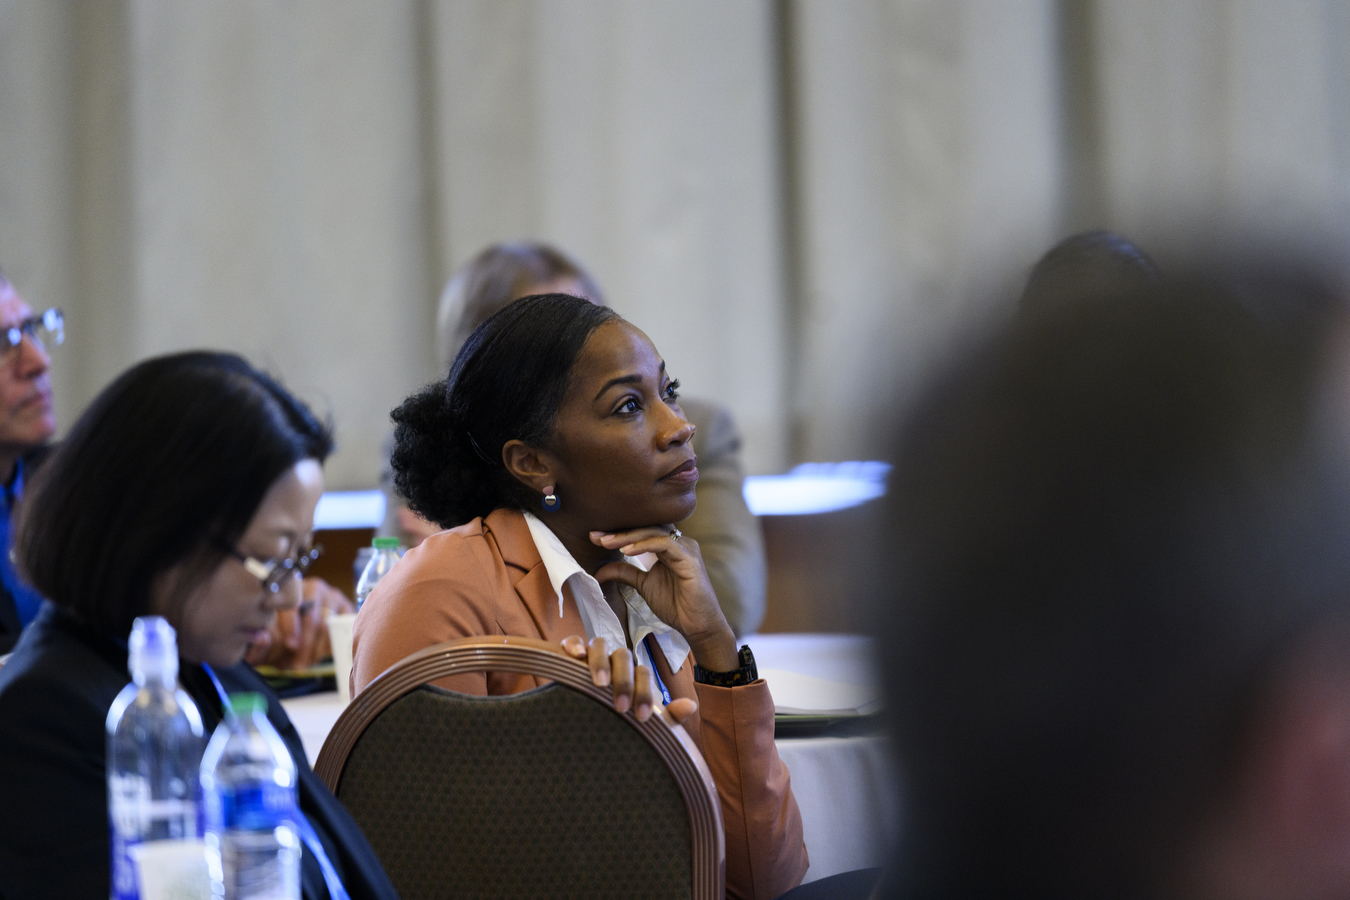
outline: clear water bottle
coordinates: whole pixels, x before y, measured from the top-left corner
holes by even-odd
[[[301,845],[298,831],[297,780],[295,764],[285,744],[266,717],[266,699],[260,694],[236,694],[231,697],[232,711],[214,732],[201,763],[201,783],[208,810],[206,843],[210,862],[213,894],[226,900],[299,900]]]
[[[160,616],[137,617],[128,641],[128,667],[133,680],[116,697],[106,719],[106,760],[111,846],[111,897],[115,900],[135,900],[159,892],[142,883],[141,871],[161,881],[172,878],[176,889],[191,897],[204,885],[205,870],[197,777],[205,743],[201,714],[190,697],[177,686],[178,658],[175,629]]]
[[[356,603],[358,612],[380,579],[385,576],[400,559],[399,548],[399,541],[397,537],[377,537],[372,540],[373,553],[356,585]]]

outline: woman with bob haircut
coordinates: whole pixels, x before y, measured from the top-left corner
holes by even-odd
[[[616,708],[646,719],[662,702],[699,745],[719,790],[725,822],[727,896],[773,898],[799,883],[808,866],[800,814],[773,742],[773,701],[747,647],[740,650],[712,589],[697,544],[673,526],[693,512],[698,469],[690,441],[694,432],[678,405],[678,386],[647,336],[609,309],[570,295],[548,294],[512,302],[481,325],[461,349],[447,377],[411,397],[394,412],[396,446],[392,460],[396,484],[413,510],[446,528],[409,552],[368,598],[356,621],[352,685],[357,692],[407,655],[450,638],[504,634],[558,641],[573,655],[588,660],[596,685],[614,684]],[[442,679],[438,686],[472,695],[510,694],[536,687],[535,679],[510,673],[479,673]]]
[[[16,562],[47,600],[0,673],[0,768],[8,782],[0,826],[0,897],[107,898],[110,854],[105,765],[105,719],[115,697],[128,681],[126,640],[136,616],[161,614],[177,629],[181,687],[194,699],[209,733],[222,719],[221,691],[262,693],[268,700],[268,717],[286,743],[297,768],[299,806],[349,897],[396,898],[395,892],[354,821],[309,768],[299,737],[273,692],[242,660],[247,648],[277,616],[300,602],[300,576],[311,558],[313,514],[323,488],[321,464],[333,447],[330,430],[272,379],[231,353],[189,352],[146,360],[124,373],[96,398],[30,485],[16,530]],[[307,843],[301,862],[302,895],[309,900],[331,897],[321,865]],[[244,564],[250,559],[272,569],[262,579]]]

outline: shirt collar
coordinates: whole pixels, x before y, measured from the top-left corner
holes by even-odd
[[[15,468],[9,481],[4,486],[4,498],[6,506],[11,511],[18,498],[22,495],[24,479],[24,470],[22,457],[15,462]]]
[[[590,638],[605,637],[608,642],[621,646],[627,646],[623,626],[603,596],[599,583],[579,565],[559,539],[545,523],[529,511],[523,511],[525,520],[558,600],[559,617],[563,617],[565,600],[563,589],[568,582],[572,582],[572,595]],[[649,634],[654,635],[673,672],[679,669],[690,651],[689,645],[682,635],[657,617],[642,597],[628,585],[620,583],[619,589],[628,611],[627,635],[631,635],[633,647],[643,647],[643,640]],[[625,561],[645,571],[650,568],[650,560],[645,557],[622,557]],[[639,657],[645,654],[645,650],[639,650]]]

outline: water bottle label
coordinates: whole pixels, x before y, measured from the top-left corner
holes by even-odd
[[[138,838],[146,831],[148,824],[148,813],[151,796],[149,781],[145,777],[135,774],[113,774],[108,776],[110,818],[114,832]]]
[[[288,825],[282,825],[271,831],[228,831],[221,839],[224,896],[241,900],[297,900],[300,896],[299,867],[301,852],[299,838]]]
[[[294,818],[295,800],[294,788],[269,782],[250,782],[236,785],[231,789],[222,790],[220,794],[222,826],[227,829],[271,829],[277,822]]]
[[[139,843],[139,838],[125,838],[115,823],[111,823],[111,900],[139,900],[139,892],[136,877],[136,870],[129,851],[135,845]]]

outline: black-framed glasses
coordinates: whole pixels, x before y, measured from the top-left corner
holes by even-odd
[[[64,314],[60,309],[50,308],[40,315],[30,316],[21,322],[2,331],[3,337],[0,341],[0,355],[5,355],[20,346],[25,335],[29,336],[40,347],[60,345],[64,339]]]
[[[321,554],[323,549],[321,545],[316,545],[289,556],[262,560],[241,553],[233,548],[225,547],[227,553],[239,561],[248,572],[258,578],[265,590],[271,593],[279,593],[288,577],[301,578],[313,563]]]

